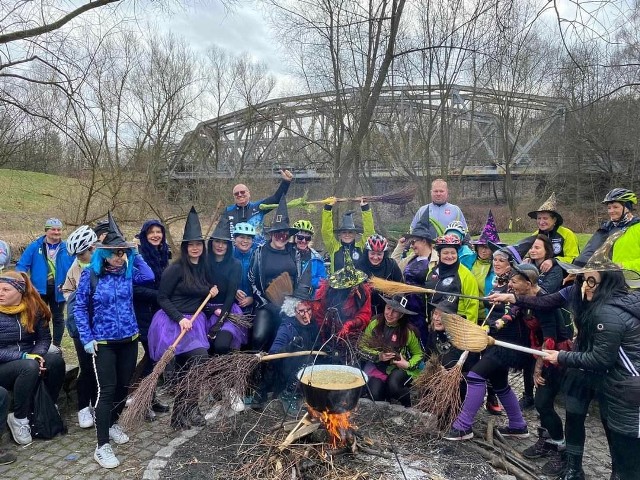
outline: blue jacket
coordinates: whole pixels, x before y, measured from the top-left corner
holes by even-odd
[[[303,278],[303,274],[309,266],[309,262],[311,265],[311,285],[314,295],[321,281],[327,277],[326,267],[322,256],[315,250],[311,248],[311,259],[307,261],[304,261],[296,254],[296,262],[298,266],[298,279]]]
[[[289,347],[294,337],[302,337],[301,348],[296,347],[295,350],[311,350],[318,335],[319,330],[316,322],[312,320],[309,325],[304,326],[299,323],[295,317],[290,317],[283,314],[281,324],[277,331],[275,338],[269,350],[270,354],[280,353],[286,351]]]
[[[29,273],[32,283],[41,295],[46,295],[47,291],[47,285],[48,269],[44,244],[46,238],[44,235],[27,246],[27,247],[16,265],[16,271]],[[73,261],[73,257],[69,256],[66,247],[66,242],[62,241],[56,257],[56,267],[54,277],[55,290],[57,303],[64,302],[65,300],[60,288],[65,281],[67,272]]]
[[[139,333],[133,305],[133,284],[138,285],[154,281],[154,274],[139,254],[134,257],[133,279],[127,279],[124,274],[120,275],[105,273],[99,275],[97,284],[93,295],[90,300],[91,282],[91,269],[86,269],[82,272],[76,295],[74,313],[76,324],[82,344],[84,345],[94,340],[101,342],[117,340],[132,339]],[[89,310],[93,312],[91,316]]]

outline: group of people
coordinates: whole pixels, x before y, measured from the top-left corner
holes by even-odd
[[[508,423],[499,429],[504,436],[527,437],[530,430],[521,410],[535,406],[540,416],[539,441],[521,453],[528,458],[550,457],[541,471],[570,480],[583,479],[584,422],[591,399],[597,398],[612,457],[614,480],[638,478],[634,452],[640,451],[640,405],[638,399],[640,360],[640,297],[628,289],[632,272],[640,271],[640,221],[632,214],[637,201],[635,193],[617,187],[603,198],[609,217],[580,253],[576,236],[564,223],[554,195],[528,215],[538,223],[535,233],[513,245],[502,244],[491,211],[479,237],[471,240],[461,208],[448,202],[447,182],[438,178],[431,185],[432,202],[418,209],[410,229],[391,250],[388,239],[376,233],[370,204],[360,201],[361,227],[350,210],[334,224],[335,197],[325,199],[320,230],[328,262],[312,246],[315,228],[308,218],[290,223],[286,194],[294,175],[285,170],[275,195],[253,202],[247,185],[237,185],[233,189],[235,203],[224,211],[212,234],[205,239],[196,209],[189,211],[177,258],[172,259],[164,225],[155,219],[145,222],[137,236],[137,244],[127,241],[111,215],[93,228],[81,226],[62,241],[62,223],[55,218],[45,222],[45,234],[27,247],[13,271],[0,272],[0,412],[17,444],[32,442],[28,416],[36,386],[41,379],[56,402],[66,370],[59,346],[66,326],[79,358],[78,421],[81,428],[96,427],[97,441],[94,458],[105,469],[120,465],[111,445],[130,441],[117,420],[124,409],[141,342],[148,360],[141,375],[146,376],[181,332],[185,334],[175,349],[175,376],[212,356],[245,349],[276,353],[333,348],[343,353],[330,358],[345,361],[353,352],[368,379],[364,395],[411,406],[412,384],[434,354],[445,368],[453,367],[463,354],[447,334],[442,315],[455,315],[484,328],[497,340],[545,351],[547,356],[533,356],[496,345],[466,357],[464,363],[463,408],[444,438],[451,441],[472,439],[474,419],[483,405],[491,415],[506,413]],[[297,371],[315,359],[297,357],[266,364],[255,382],[251,407],[260,408],[271,398],[280,397],[288,409],[300,409]],[[170,423],[176,430],[205,424],[196,396],[180,390],[174,399]],[[371,288],[369,276],[429,289],[430,294],[387,295]],[[520,400],[509,385],[509,370],[522,369],[526,388]],[[244,410],[247,391],[226,391],[234,411]],[[561,419],[554,407],[556,396],[565,390],[567,419]],[[155,397],[148,416],[171,409]],[[7,450],[0,450],[0,464],[16,458]],[[8,391],[13,392],[13,412],[7,413]],[[270,226],[263,226],[265,215],[274,209]],[[251,319],[251,327],[236,319]]]

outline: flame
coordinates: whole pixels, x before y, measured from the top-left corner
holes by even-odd
[[[324,425],[330,436],[332,448],[345,445],[352,437],[351,431],[357,430],[357,426],[350,422],[351,412],[349,411],[342,413],[330,413],[326,411],[321,412],[308,407],[308,411]]]

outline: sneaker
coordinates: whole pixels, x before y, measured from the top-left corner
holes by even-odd
[[[243,399],[238,393],[238,392],[232,389],[229,393],[231,408],[233,411],[238,413],[245,410],[245,404]]]
[[[522,411],[527,410],[534,408],[535,404],[533,396],[523,394],[519,400],[519,405]]]
[[[78,421],[79,427],[84,429],[92,427],[94,424],[94,419],[92,409],[88,406],[78,411]]]
[[[94,458],[101,467],[109,469],[116,468],[121,464],[115,455],[110,444],[106,443],[100,447],[96,447],[94,454]]]
[[[109,428],[109,438],[117,444],[124,444],[130,441],[128,436],[117,423]],[[107,445],[109,444],[104,444]],[[112,468],[114,467],[109,467]]]
[[[496,430],[505,437],[522,438],[529,438],[529,432],[527,427],[517,428],[513,428],[508,426],[506,427],[500,427]]]
[[[29,423],[28,418],[21,419],[15,418],[14,413],[9,413],[7,417],[7,423],[15,442],[21,445],[27,445],[33,441],[32,437]]]
[[[545,440],[547,439],[542,436],[540,436],[535,444],[522,451],[522,455],[528,459],[535,459],[550,456],[553,451],[553,446]]]
[[[486,409],[490,415],[501,415],[504,410],[500,404],[496,396],[488,396],[486,403]]]
[[[474,434],[471,428],[466,430],[460,430],[452,427],[448,433],[441,438],[452,441],[459,441],[468,440],[473,438]]]
[[[0,448],[0,466],[3,465],[7,465],[15,462],[17,459],[16,455],[4,449]]]
[[[541,468],[541,472],[545,475],[552,477],[556,477],[563,476],[566,471],[567,467],[567,460],[564,448],[560,450],[555,446],[551,445],[552,448],[551,453],[551,457],[549,461]]]

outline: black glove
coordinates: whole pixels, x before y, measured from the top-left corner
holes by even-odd
[[[287,352],[292,352],[299,351],[303,350],[304,346],[303,339],[301,336],[294,336],[287,348]]]

